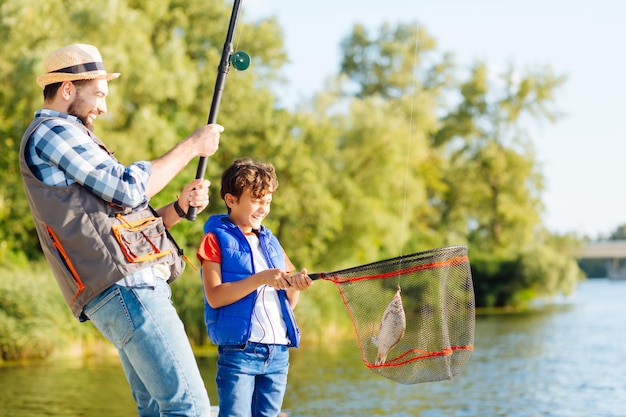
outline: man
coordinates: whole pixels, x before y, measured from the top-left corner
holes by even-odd
[[[122,165],[93,133],[93,124],[97,117],[107,111],[108,81],[118,77],[120,73],[107,73],[98,49],[92,45],[72,44],[54,51],[45,59],[45,73],[36,79],[44,91],[44,104],[23,136],[20,155],[20,169],[40,242],[66,302],[79,321],[90,320],[100,332],[116,346],[140,416],[184,416],[205,417],[210,414],[210,402],[182,323],[171,303],[169,283],[178,277],[184,267],[182,252],[166,230],[184,218],[191,205],[202,211],[208,204],[208,180],[195,180],[184,186],[179,200],[155,211],[149,204],[149,199],[161,190],[196,156],[207,157],[216,152],[223,127],[216,124],[202,126],[158,159]]]

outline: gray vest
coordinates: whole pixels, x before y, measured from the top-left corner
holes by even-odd
[[[48,186],[35,177],[26,163],[25,154],[28,140],[43,121],[54,118],[35,118],[23,136],[20,148],[20,169],[25,189],[41,246],[66,302],[76,317],[83,321],[87,319],[82,312],[85,305],[96,296],[124,277],[145,267],[159,263],[169,265],[171,274],[168,282],[175,280],[183,271],[185,264],[182,251],[166,229],[162,220],[151,207],[137,211],[121,208],[103,200],[76,183],[69,186]],[[78,125],[99,145],[105,149],[104,145],[84,126]]]

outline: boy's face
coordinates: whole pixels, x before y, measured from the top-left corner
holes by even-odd
[[[238,226],[244,233],[248,233],[255,229],[259,229],[264,218],[269,214],[272,197],[272,193],[265,194],[261,199],[253,198],[249,189],[246,189],[238,200],[231,194],[226,194],[225,201],[230,209],[230,217],[234,224]]]

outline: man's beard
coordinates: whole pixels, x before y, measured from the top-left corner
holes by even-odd
[[[86,128],[93,132],[94,128],[93,124],[88,121],[87,117],[80,114],[80,107],[83,102],[80,98],[76,98],[68,107],[68,114],[77,117],[83,124]]]

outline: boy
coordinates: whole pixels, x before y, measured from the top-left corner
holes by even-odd
[[[222,173],[221,196],[228,208],[228,214],[210,216],[204,227],[205,233],[197,254],[202,266],[202,276],[205,299],[205,322],[210,340],[218,346],[218,366],[216,378],[220,412],[218,416],[277,416],[280,410],[286,387],[289,360],[288,347],[298,347],[300,336],[292,311],[299,299],[299,292],[313,285],[305,269],[292,275],[287,275],[295,269],[272,232],[261,224],[270,211],[273,192],[277,189],[278,183],[273,165],[254,161],[248,158],[240,158]]]

